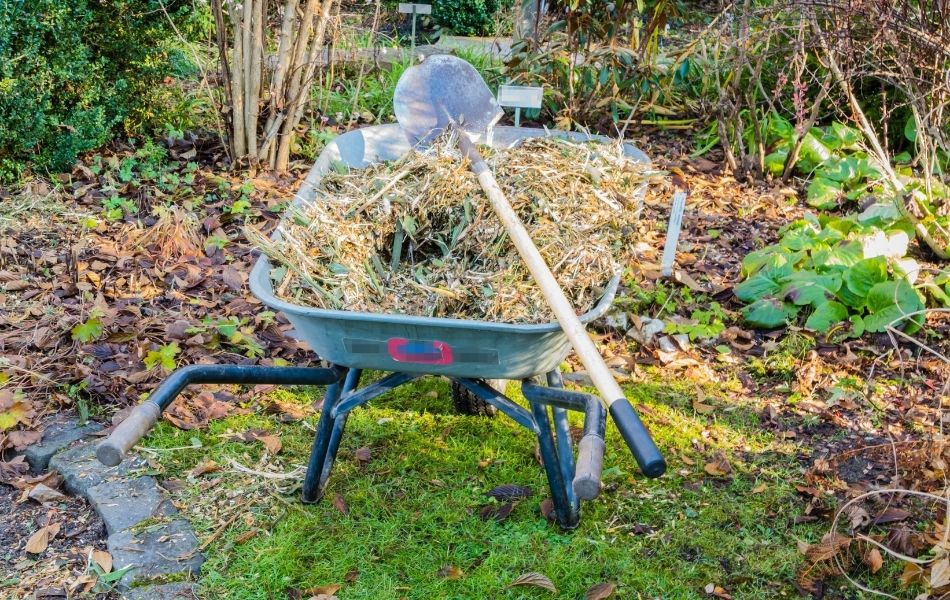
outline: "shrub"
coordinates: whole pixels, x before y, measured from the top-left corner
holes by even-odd
[[[170,37],[161,3],[156,0],[74,0],[66,3],[58,0],[0,0],[0,180],[18,176],[27,160],[43,171],[58,171],[70,168],[79,153],[98,147],[110,139],[117,125],[124,124],[127,133],[140,133],[162,124],[155,100],[162,97],[163,78],[171,71],[165,48]],[[170,15],[179,19],[193,12],[189,2],[171,0],[163,4]]]
[[[448,30],[457,35],[491,35],[495,33],[496,15],[504,2],[497,0],[438,0],[433,7],[433,16],[437,24],[442,28]],[[510,0],[507,5],[511,5]]]

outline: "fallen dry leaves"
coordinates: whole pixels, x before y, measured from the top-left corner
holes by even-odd
[[[546,576],[537,572],[528,572],[523,574],[510,583],[505,587],[528,586],[537,587],[549,591],[553,593],[557,593],[557,589],[552,581]]]
[[[604,600],[612,596],[617,587],[616,583],[610,582],[598,583],[589,588],[585,593],[584,600]]]
[[[25,552],[31,554],[39,554],[44,552],[47,548],[51,539],[55,537],[60,531],[60,523],[52,523],[41,528],[29,538],[24,549]]]

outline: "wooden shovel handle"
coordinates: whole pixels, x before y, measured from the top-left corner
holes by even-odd
[[[459,132],[459,147],[470,162],[470,168],[474,172],[508,234],[537,284],[587,371],[620,432],[639,464],[642,471],[649,477],[657,477],[665,471],[665,461],[636,412],[625,398],[623,393],[561,288],[486,164],[467,135]]]

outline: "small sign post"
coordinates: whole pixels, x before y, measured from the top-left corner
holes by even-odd
[[[520,127],[520,112],[522,108],[537,109],[542,107],[543,91],[542,87],[501,85],[498,90],[497,101],[499,105],[515,108],[515,126]]]
[[[412,14],[411,45],[411,58],[414,59],[415,55],[416,29],[416,23],[417,15],[421,14],[425,15],[430,14],[432,9],[431,4],[415,3],[398,3],[398,13]]]
[[[670,278],[673,274],[673,266],[675,259],[676,250],[681,229],[683,215],[687,196],[686,192],[678,191],[674,193],[672,209],[667,231],[666,241],[661,264],[662,275]]]

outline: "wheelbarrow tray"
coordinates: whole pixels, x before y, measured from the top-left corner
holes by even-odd
[[[285,314],[301,338],[323,359],[331,363],[352,368],[429,374],[476,379],[521,379],[555,370],[570,351],[569,341],[557,322],[538,324],[511,324],[483,321],[322,309],[291,303],[276,297],[269,276],[272,266],[267,256],[261,255],[251,273],[249,282],[252,292],[266,305]],[[396,160],[411,150],[400,126],[393,124],[358,129],[341,135],[324,148],[295,197],[295,204],[313,201],[321,179],[338,161],[352,168],[364,168],[376,162]],[[528,137],[555,136],[576,141],[607,141],[607,138],[579,133],[531,128],[495,127],[491,147],[508,147]],[[611,279],[597,305],[579,318],[585,324],[605,315],[615,295],[619,276]],[[649,159],[643,152],[628,144],[624,144],[624,153],[631,161],[649,164]],[[641,198],[645,191],[645,185],[637,193]]]

